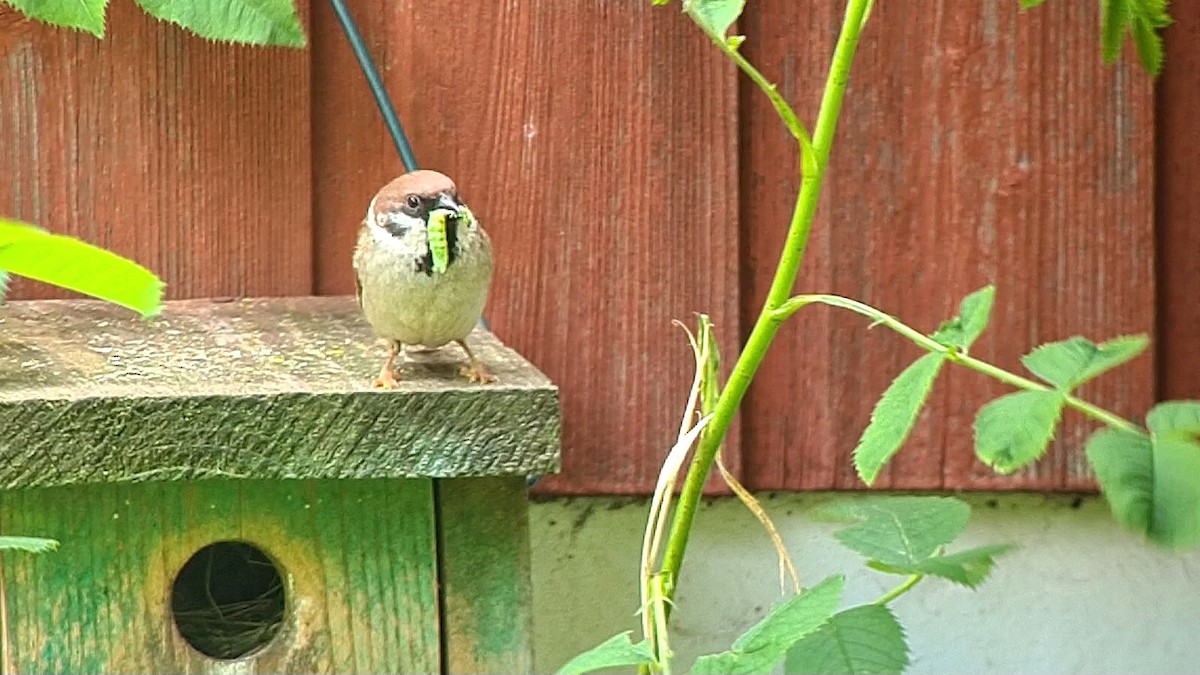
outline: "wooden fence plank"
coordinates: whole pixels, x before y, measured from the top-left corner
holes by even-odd
[[[737,334],[736,95],[733,70],[680,12],[640,3],[483,3],[466,12],[448,2],[396,3],[363,0],[351,4],[400,110],[422,165],[451,175],[496,242],[498,267],[486,315],[497,335],[531,360],[561,388],[564,417],[563,475],[545,479],[543,489],[561,493],[649,492],[663,455],[674,439],[693,370],[691,353],[672,319],[693,323],[691,312],[708,311],[718,323],[724,344],[732,346]],[[317,288],[324,293],[346,293],[353,288],[349,261],[353,234],[371,194],[400,167],[330,10],[314,8],[316,106]],[[725,456],[731,468],[738,467],[736,435]]]
[[[1110,68],[1100,62],[1096,6],[1053,2],[1021,14],[1014,4],[997,0],[965,6],[942,1],[917,15],[897,4],[878,4],[860,46],[812,245],[799,290],[856,296],[928,331],[955,312],[960,297],[990,282],[998,286],[992,326],[972,352],[1009,369],[1020,369],[1018,357],[1038,343],[1081,334],[1095,339],[1153,330],[1153,119],[1151,83],[1132,59]],[[747,480],[758,489],[847,489],[859,486],[849,456],[883,387],[920,351],[881,329],[869,331],[861,319],[816,309],[803,311],[780,336],[780,345],[757,382],[744,433]],[[1035,469],[1001,480],[972,457],[972,424],[975,411],[991,396],[1006,391],[970,373],[952,372],[939,383],[908,444],[879,482],[880,487],[1091,489],[1081,450],[1087,425],[1072,414],[1051,452]],[[752,316],[767,287],[796,182],[784,135],[759,97],[746,88],[746,160],[742,165],[742,218],[755,273],[745,286],[743,316]],[[808,5],[768,0],[748,5],[745,50],[812,119],[842,4]],[[1141,416],[1153,398],[1153,358],[1144,357],[1083,390],[1096,402],[1124,415]],[[802,40],[797,26],[809,26]]]
[[[0,3],[0,175],[0,214],[38,223],[57,233],[70,234],[136,259],[166,279],[168,297],[306,294],[311,290],[311,195],[308,51],[289,49],[260,49],[207,42],[145,15],[133,2],[110,5],[107,35],[102,41],[89,35],[30,22]],[[60,289],[17,279],[12,298],[70,297]]]
[[[1156,119],[1157,141],[1157,189],[1158,277],[1159,289],[1158,312],[1159,397],[1163,399],[1200,398],[1200,352],[1197,348],[1200,322],[1200,228],[1196,224],[1196,214],[1200,212],[1200,125],[1200,118],[1195,113],[1200,101],[1200,52],[1195,48],[1200,42],[1200,3],[1173,3],[1170,10],[1175,22],[1165,33],[1167,64],[1159,81]]]

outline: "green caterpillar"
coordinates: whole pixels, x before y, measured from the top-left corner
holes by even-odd
[[[464,205],[458,213],[450,209],[435,209],[429,213],[427,231],[428,244],[432,259],[432,268],[435,273],[444,273],[448,267],[449,257],[449,249],[446,232],[446,222],[449,217],[457,217],[460,224],[468,228],[474,225],[475,221],[473,215]]]

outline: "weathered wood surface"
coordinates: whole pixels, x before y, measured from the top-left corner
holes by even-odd
[[[693,373],[692,354],[672,319],[694,324],[693,312],[713,314],[723,346],[738,340],[737,111],[735,71],[677,7],[654,7],[649,1],[479,2],[468,12],[445,0],[414,2],[356,0],[349,3],[382,70],[422,165],[451,175],[495,242],[497,269],[486,315],[494,332],[544,370],[563,390],[563,474],[545,479],[537,489],[560,493],[646,493],[652,491],[661,460],[674,442]],[[313,3],[314,179],[316,215],[316,287],[320,293],[350,293],[354,284],[348,265],[355,230],[375,189],[401,169],[328,2]],[[723,455],[732,471],[741,464],[736,430]],[[470,49],[446,49],[467,40]]]
[[[435,482],[439,543],[443,653],[446,674],[484,674],[532,673],[532,600],[527,487],[519,477],[443,479]]]
[[[1166,65],[1158,83],[1156,170],[1158,190],[1156,221],[1158,237],[1158,333],[1156,337],[1159,359],[1158,394],[1161,399],[1200,399],[1200,229],[1197,225],[1200,203],[1200,118],[1196,113],[1200,103],[1200,3],[1171,3],[1170,12],[1175,22],[1165,33]]]
[[[0,492],[4,533],[49,536],[61,540],[59,550],[43,555],[5,554],[0,582],[4,583],[7,673],[440,673],[433,498],[429,479],[356,481],[223,481],[95,485]],[[233,661],[221,661],[199,654],[177,633],[170,610],[171,589],[178,571],[197,550],[216,541],[240,540],[264,550],[282,573],[288,605],[278,635],[261,651]]]
[[[134,258],[166,279],[168,297],[308,295],[312,292],[312,260],[310,50],[268,49],[207,42],[172,24],[153,19],[132,2],[109,2],[105,38],[26,20],[4,2],[0,6],[0,215],[32,221],[55,232],[74,236]],[[21,278],[14,279],[11,299],[64,297],[63,290]],[[307,16],[309,0],[299,0],[300,17]]]
[[[992,325],[972,350],[975,355],[1020,372],[1019,356],[1038,344],[1081,334],[1097,341],[1125,333],[1152,332],[1155,323],[1153,86],[1132,55],[1113,67],[1101,63],[1097,3],[1048,3],[1022,13],[1015,2],[964,3],[940,1],[915,14],[906,3],[877,3],[854,64],[823,195],[798,292],[832,292],[861,299],[928,331],[953,314],[961,297],[991,282],[998,287]],[[781,332],[746,401],[743,435],[745,483],[757,489],[853,489],[861,487],[852,467],[851,452],[886,384],[922,352],[894,335],[838,310],[811,307],[798,313]],[[999,477],[973,457],[971,422],[980,405],[1007,389],[971,372],[944,372],[909,441],[877,483],[882,488],[942,489],[1092,489],[1081,446],[1092,424],[1071,412],[1046,458],[1016,477]],[[798,183],[795,149],[761,93],[743,82],[741,221],[748,256],[742,317],[754,317],[768,287]],[[843,4],[764,0],[750,3],[738,30],[749,36],[742,49],[812,121]],[[1145,356],[1085,387],[1084,396],[1125,416],[1140,417],[1154,400],[1154,358]]]
[[[77,483],[205,478],[339,478],[550,474],[559,468],[559,416],[557,389],[532,365],[484,331],[474,332],[469,341],[500,381],[488,385],[472,384],[456,374],[464,358],[456,346],[415,356],[401,371],[401,387],[392,391],[375,390],[370,384],[384,356],[352,297],[174,301],[160,316],[146,322],[126,311],[98,301],[19,301],[0,308],[0,487],[36,487]]]

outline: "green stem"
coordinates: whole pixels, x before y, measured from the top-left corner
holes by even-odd
[[[894,600],[900,596],[906,593],[919,583],[926,575],[918,574],[910,577],[903,583],[877,599],[873,604],[882,606]]]
[[[652,580],[652,591],[650,611],[653,613],[655,630],[654,641],[654,649],[657,660],[657,672],[663,675],[671,675],[671,663],[672,657],[667,626],[667,620],[669,603],[666,596],[668,585],[662,575],[657,575]]]
[[[869,0],[849,0],[840,35],[836,44],[817,119],[812,145],[811,162],[804,161],[800,189],[779,264],[762,310],[718,400],[710,423],[701,437],[683,485],[664,553],[663,569],[674,583],[668,588],[669,598],[673,598],[695,515],[708,475],[728,429],[753,378],[782,322],[775,314],[788,300],[803,258],[814,218],[849,75]],[[773,90],[768,87],[764,92],[771,97]],[[801,140],[802,156],[806,150]]]
[[[1049,386],[1016,374],[971,356],[959,350],[941,343],[902,322],[894,317],[872,306],[841,296],[822,294],[794,296],[775,312],[776,319],[781,322],[801,308],[810,304],[825,304],[853,311],[889,328],[928,351],[944,354],[948,360],[968,368],[1019,389],[1041,391],[1052,390]],[[1066,405],[1112,428],[1144,435],[1145,431],[1134,423],[1105,409],[1068,394],[1064,398]]]

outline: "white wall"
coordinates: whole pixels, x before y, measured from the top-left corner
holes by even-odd
[[[936,579],[924,582],[893,605],[909,634],[914,657],[909,673],[1200,673],[1200,552],[1168,555],[1119,530],[1101,499],[1024,495],[966,496],[973,508],[972,521],[959,543],[963,546],[1014,541],[1022,548],[1003,557],[988,581],[975,592]],[[619,631],[637,628],[637,564],[646,510],[645,500],[591,498],[537,502],[531,511],[537,673],[551,673],[568,658]],[[775,550],[753,517],[735,500],[718,500],[701,508],[687,558],[674,621],[673,643],[682,672],[697,654],[721,650],[780,598]],[[859,558],[828,536],[837,526],[806,521],[804,511],[831,495],[759,495],[780,531],[807,586],[836,571],[848,573],[845,605],[873,600],[900,580],[865,569]]]

